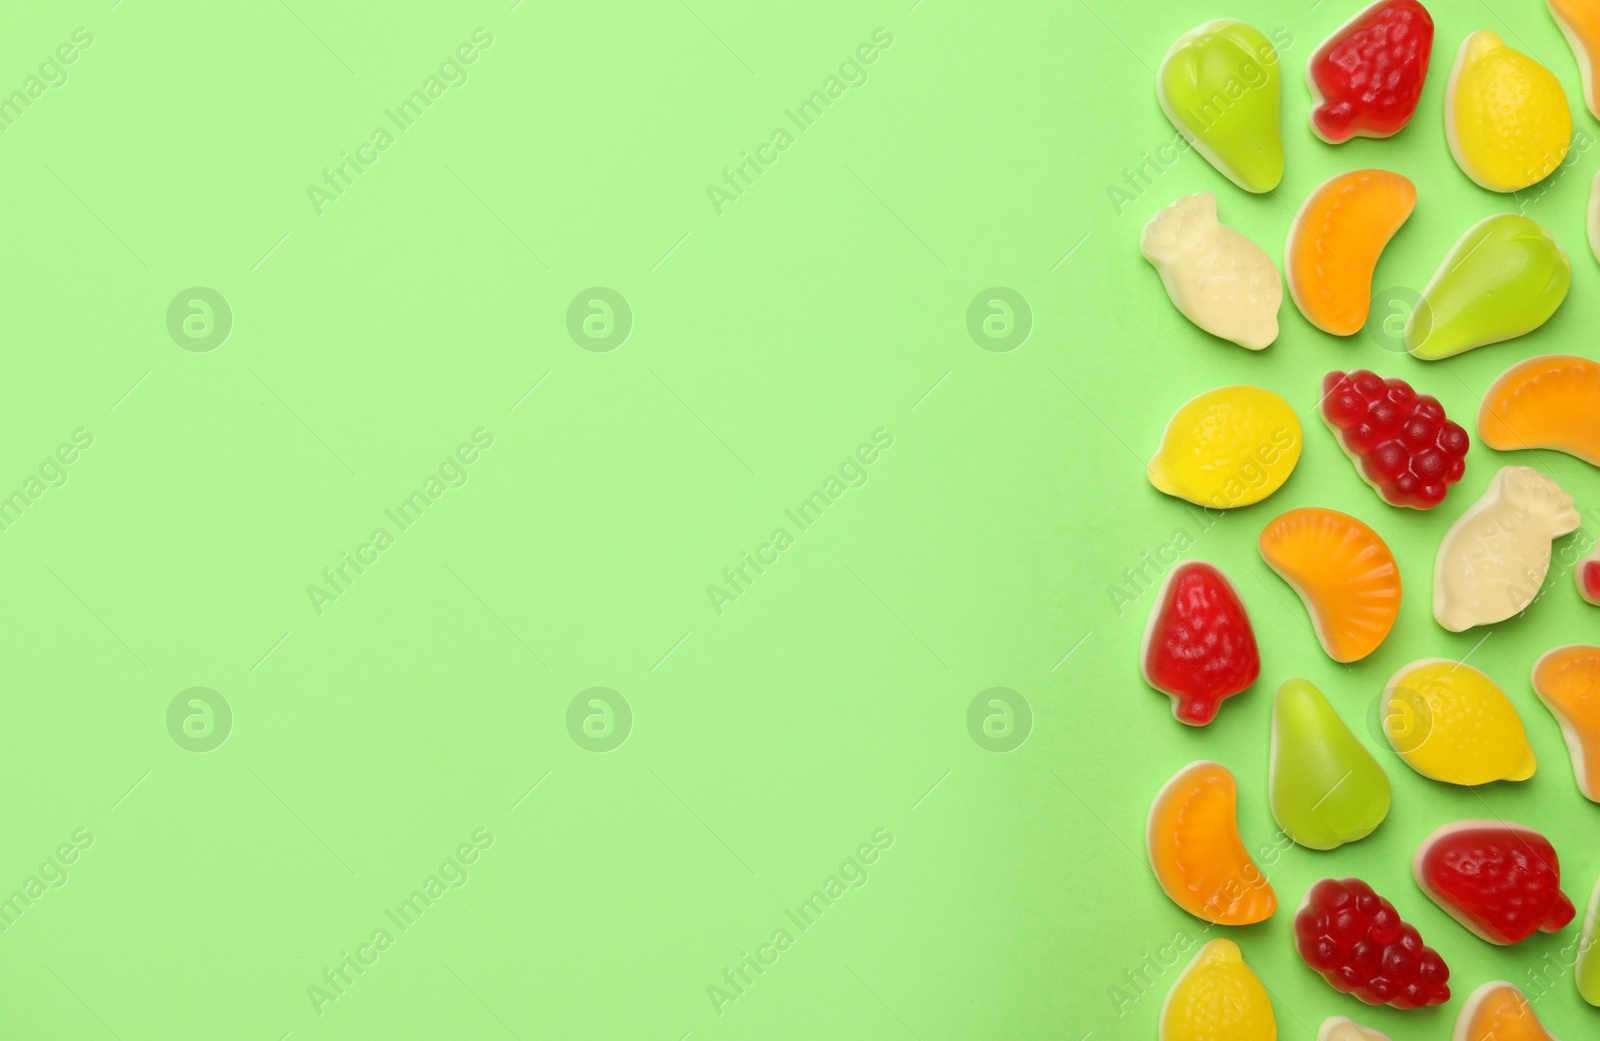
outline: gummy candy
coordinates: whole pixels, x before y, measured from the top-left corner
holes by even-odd
[[[1243,960],[1239,947],[1229,939],[1216,939],[1204,945],[1174,983],[1160,1011],[1159,1041],[1275,1041],[1277,1034],[1269,993]]]
[[[1439,400],[1429,395],[1418,395],[1405,381],[1395,378],[1384,379],[1365,369],[1349,372],[1332,371],[1323,379],[1321,413],[1360,475],[1388,504],[1429,510],[1444,500],[1449,487],[1463,477],[1470,440],[1465,429],[1447,419]]]
[[[1266,498],[1286,482],[1299,459],[1303,442],[1301,425],[1291,405],[1279,395],[1257,387],[1239,384],[1202,393],[1178,409],[1163,433],[1160,447],[1147,468],[1147,477],[1156,489],[1199,505],[1225,509],[1249,505]]]
[[[1373,1029],[1365,1027],[1345,1017],[1336,1016],[1325,1019],[1317,1034],[1316,1041],[1392,1041],[1387,1035]]]
[[[1323,649],[1336,661],[1349,663],[1365,657],[1374,651],[1391,630],[1398,615],[1401,597],[1401,577],[1392,552],[1374,530],[1352,516],[1324,508],[1299,508],[1281,515],[1264,529],[1257,544],[1264,560],[1296,591],[1306,606]]]
[[[1593,73],[1594,56],[1600,51],[1600,8],[1590,0],[1548,0],[1549,10],[1570,46],[1579,65],[1584,98],[1591,113],[1600,120],[1600,84],[1596,83]]]
[[[1260,658],[1250,619],[1232,583],[1214,565],[1201,561],[1188,561],[1173,569],[1166,577],[1145,630],[1140,669],[1147,684],[1171,697],[1174,718],[1191,725],[1205,725],[1214,719],[1223,700],[1250,687],[1260,674]]]
[[[1518,362],[1497,378],[1486,393],[1478,415],[1478,429],[1486,445],[1500,451],[1547,448],[1565,452],[1600,467],[1600,362],[1571,355],[1545,355]]]
[[[1247,24],[1232,20],[1216,20],[1202,25],[1179,38],[1168,51],[1157,72],[1158,99],[1169,120],[1213,166],[1244,190],[1256,193],[1270,192],[1281,180],[1284,162],[1283,144],[1279,121],[1281,94],[1277,53],[1265,36]]]
[[[1264,250],[1247,236],[1218,222],[1215,195],[1207,191],[1181,197],[1157,213],[1141,232],[1140,251],[1158,271],[1171,301],[1188,319],[1204,331],[1252,350],[1263,349],[1275,340],[1279,332],[1277,314],[1282,302],[1282,281],[1278,270]]]
[[[1586,217],[1587,239],[1592,253],[1600,260],[1600,171],[1591,182],[1590,199]]]
[[[1531,332],[1545,323],[1565,299],[1571,280],[1571,262],[1557,241],[1538,223],[1520,214],[1498,214],[1478,222],[1464,234],[1438,268],[1405,324],[1405,347],[1418,359],[1432,361]]]
[[[1537,762],[1516,709],[1501,689],[1485,674],[1464,663],[1435,658],[1415,661],[1396,672],[1385,688],[1382,715],[1383,730],[1395,752],[1418,773],[1433,780],[1465,786],[1475,786],[1498,780],[1522,781],[1534,775]]]
[[[1600,606],[1600,548],[1580,561],[1574,571],[1580,594],[1588,603]]]
[[[1274,820],[1294,842],[1312,849],[1327,850],[1368,836],[1387,817],[1392,793],[1387,776],[1372,754],[1355,738],[1320,691],[1305,679],[1291,679],[1281,686],[1273,704],[1269,777],[1270,804]]]
[[[1441,626],[1455,632],[1502,621],[1520,613],[1536,599],[1550,565],[1553,539],[1574,532],[1582,521],[1570,498],[1553,479],[1528,467],[1505,466],[1496,474],[1481,498],[1458,518],[1444,536],[1435,563],[1433,613]]]
[[[1449,967],[1432,947],[1424,945],[1416,928],[1402,920],[1394,906],[1357,878],[1321,880],[1308,889],[1294,920],[1295,946],[1307,965],[1324,977],[1331,986],[1370,1005],[1387,1005],[1403,1010],[1441,1004],[1449,999]]]
[[[1537,695],[1559,723],[1567,745],[1580,791],[1591,801],[1600,802],[1600,646],[1574,644],[1556,648],[1540,657],[1533,667],[1532,684]]]
[[[1600,912],[1600,882],[1591,895],[1580,935],[1579,952],[1575,967],[1575,974],[1580,994],[1589,1004],[1600,1007],[1600,948]]]
[[[1370,169],[1335,175],[1310,193],[1292,221],[1285,251],[1285,267],[1292,298],[1306,319],[1321,330],[1337,336],[1349,336],[1364,328],[1370,307],[1372,275],[1379,257],[1389,240],[1412,213],[1416,199],[1415,187],[1409,179],[1388,171]]]
[[[1451,1041],[1560,1041],[1545,1029],[1535,1013],[1527,996],[1513,984],[1503,981],[1492,981],[1482,985],[1469,995],[1459,1012]]]
[[[1409,122],[1417,105],[1429,65],[1434,29],[1429,12],[1415,0],[1378,0],[1334,31],[1313,53],[1305,70],[1312,96],[1311,127],[1316,136],[1333,145],[1356,136],[1380,138],[1394,135]]]
[[[1237,829],[1237,786],[1233,774],[1219,763],[1198,760],[1177,772],[1154,798],[1147,824],[1147,847],[1150,863],[1163,890],[1180,908],[1206,921],[1224,925],[1245,925],[1265,920],[1276,911],[1276,897],[1269,882],[1248,854]]]
[[[1424,893],[1466,928],[1491,944],[1514,945],[1539,931],[1555,933],[1570,923],[1577,912],[1560,888],[1559,860],[1553,847],[1543,835],[1533,829],[1496,820],[1467,820],[1444,825],[1422,842],[1413,859],[1413,874]]]
[[[1492,191],[1513,192],[1536,183],[1556,169],[1566,155],[1572,136],[1572,121],[1564,91],[1554,74],[1536,61],[1506,45],[1496,33],[1482,29],[1467,36],[1460,49],[1446,88],[1445,121],[1448,145],[1460,168],[1477,184]]]

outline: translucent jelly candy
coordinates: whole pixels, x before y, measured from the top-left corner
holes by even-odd
[[[1181,197],[1158,212],[1144,228],[1140,240],[1140,251],[1159,273],[1169,297],[1180,312],[1202,330],[1252,350],[1260,350],[1271,344],[1279,333],[1277,316],[1283,295],[1280,272],[1263,249],[1241,233],[1218,222],[1215,196],[1208,191]]]
[[[1281,95],[1277,53],[1265,36],[1247,24],[1231,20],[1216,20],[1202,25],[1179,38],[1165,56],[1157,72],[1158,101],[1170,121],[1213,166],[1244,190],[1257,193],[1272,191],[1282,179],[1284,157],[1279,115]]]
[[[1470,820],[1444,825],[1422,842],[1413,859],[1413,873],[1423,892],[1467,929],[1489,942],[1500,945],[1516,944],[1537,932],[1557,932],[1571,922],[1577,912],[1561,889],[1557,852],[1544,836],[1532,829],[1495,820]]]
[[[1182,563],[1167,574],[1144,633],[1140,672],[1148,684],[1171,697],[1173,714],[1179,721],[1192,725],[1205,725],[1214,719],[1223,700],[1250,687],[1260,674],[1260,658],[1250,619],[1232,583],[1216,567],[1200,560]]]
[[[1378,0],[1336,30],[1311,54],[1305,75],[1312,94],[1311,129],[1321,139],[1334,145],[1356,136],[1383,138],[1395,134],[1409,122],[1417,106],[1429,64],[1434,32],[1431,16],[1417,0]]]
[[[1405,347],[1419,359],[1433,361],[1478,347],[1523,335],[1543,325],[1565,299],[1571,280],[1571,262],[1556,240],[1537,222],[1517,214],[1498,214],[1478,222],[1464,234],[1438,268],[1405,324]]]
[[[1600,260],[1600,172],[1597,173],[1591,184],[1590,199],[1586,217],[1587,239],[1592,253]]]
[[[1147,823],[1147,846],[1150,862],[1163,891],[1182,909],[1206,921],[1224,925],[1245,925],[1265,920],[1276,911],[1276,894],[1246,850],[1236,827],[1237,787],[1233,774],[1225,767],[1212,761],[1197,761],[1179,771],[1156,795]]]
[[[1391,237],[1413,212],[1417,193],[1410,179],[1387,171],[1370,169],[1335,175],[1310,193],[1291,223],[1284,256],[1291,297],[1307,320],[1325,332],[1346,337],[1362,330],[1370,309],[1372,275],[1379,257]]]
[[[1158,1036],[1160,1041],[1274,1041],[1277,1036],[1275,1020],[1268,991],[1244,962],[1238,946],[1230,940],[1218,939],[1205,944],[1176,980],[1162,1007]]]
[[[1449,487],[1463,477],[1470,440],[1465,429],[1447,419],[1440,401],[1429,395],[1418,395],[1405,381],[1395,378],[1384,379],[1365,369],[1348,372],[1332,371],[1323,379],[1321,414],[1364,480],[1390,505],[1429,510],[1444,500]]]
[[[1537,761],[1515,707],[1500,688],[1486,675],[1463,663],[1440,659],[1422,659],[1405,666],[1391,678],[1385,690],[1382,714],[1383,730],[1395,752],[1418,773],[1433,780],[1465,786],[1475,786],[1498,780],[1524,781],[1535,773]]]
[[[1549,10],[1566,38],[1578,62],[1585,101],[1591,113],[1600,120],[1600,84],[1596,83],[1593,71],[1594,57],[1600,50],[1600,8],[1590,0],[1548,0]]]
[[[1195,397],[1176,411],[1163,433],[1161,445],[1146,471],[1149,480],[1158,490],[1200,505],[1226,509],[1253,504],[1269,496],[1286,482],[1299,460],[1303,441],[1300,423],[1291,405],[1277,394],[1254,386],[1237,385],[1215,389]]]
[[[1370,1005],[1387,1005],[1403,1010],[1441,1004],[1449,999],[1449,968],[1435,950],[1423,944],[1416,928],[1403,921],[1391,903],[1376,894],[1367,884],[1353,877],[1341,880],[1325,879],[1309,888],[1294,920],[1295,943],[1300,956],[1335,989],[1350,994]]]
[[[1533,667],[1532,684],[1539,698],[1555,717],[1561,727],[1571,758],[1578,785],[1583,795],[1592,801],[1600,802],[1600,646],[1574,644],[1556,648],[1539,658]]]
[[[1390,783],[1381,766],[1349,730],[1320,691],[1305,679],[1291,679],[1281,686],[1273,704],[1269,777],[1270,806],[1275,821],[1293,841],[1308,848],[1325,850],[1366,837],[1385,819],[1391,803]]]
[[[1357,661],[1374,651],[1391,630],[1398,615],[1401,596],[1400,573],[1392,553],[1377,533],[1356,518],[1325,508],[1299,508],[1279,516],[1262,531],[1258,545],[1263,559],[1302,597],[1312,620],[1318,640],[1332,659],[1342,662]]]
[[[1456,1022],[1451,1041],[1559,1041],[1543,1027],[1525,994],[1510,982],[1492,981],[1477,988],[1465,1001]]]
[[[1549,569],[1553,539],[1574,532],[1582,521],[1570,498],[1553,479],[1527,467],[1506,466],[1497,473],[1481,498],[1461,515],[1444,536],[1435,564],[1433,612],[1440,625],[1454,632],[1502,621],[1520,613],[1535,599]]]
[[[1392,1041],[1387,1035],[1373,1029],[1365,1027],[1345,1017],[1337,1016],[1327,1018],[1320,1027],[1315,1041]]]
[[[1600,362],[1571,355],[1546,355],[1516,363],[1499,376],[1486,392],[1478,416],[1478,429],[1485,444],[1499,451],[1547,448],[1570,454],[1600,467]]]
[[[1600,606],[1600,549],[1579,562],[1574,572],[1580,594],[1588,603]]]
[[[1461,45],[1445,91],[1445,124],[1449,147],[1460,168],[1477,184],[1492,191],[1513,192],[1534,184],[1552,172],[1565,158],[1572,136],[1572,121],[1564,91],[1555,76],[1538,62],[1506,45],[1496,33],[1482,29],[1469,35]]]
[[[1600,882],[1591,895],[1580,935],[1579,952],[1575,967],[1575,975],[1581,996],[1590,1004],[1600,1007]]]

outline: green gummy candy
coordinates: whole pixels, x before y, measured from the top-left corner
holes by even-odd
[[[1600,1007],[1600,883],[1597,884],[1589,902],[1580,933],[1579,952],[1575,967],[1575,973],[1580,994],[1589,1004]]]
[[[1284,156],[1279,114],[1281,94],[1277,52],[1259,30],[1236,20],[1218,20],[1206,23],[1179,38],[1165,56],[1156,76],[1160,106],[1174,125],[1209,162],[1241,188],[1257,194],[1273,190],[1283,177]]]
[[[1562,248],[1539,223],[1520,214],[1502,214],[1489,217],[1469,229],[1450,252],[1424,291],[1405,327],[1405,346],[1417,359],[1438,360],[1484,345],[1529,333],[1545,323],[1565,299],[1571,280],[1571,262]]]
[[[1391,803],[1390,783],[1381,766],[1348,729],[1319,689],[1304,679],[1291,679],[1281,686],[1275,698],[1272,713],[1269,791],[1271,812],[1283,832],[1300,845],[1315,849],[1329,849],[1366,837],[1385,819]]]

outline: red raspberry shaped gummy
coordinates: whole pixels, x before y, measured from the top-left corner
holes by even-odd
[[[1251,623],[1234,587],[1219,569],[1201,560],[1178,565],[1167,577],[1147,625],[1140,667],[1147,683],[1173,698],[1173,716],[1189,725],[1206,725],[1215,718],[1222,700],[1249,688],[1260,674],[1260,658]]]
[[[1414,876],[1424,892],[1468,929],[1491,943],[1506,945],[1520,942],[1538,931],[1557,932],[1575,918],[1575,907],[1560,889],[1559,862],[1554,848],[1544,836],[1531,828],[1480,820],[1459,822],[1442,827],[1420,845],[1413,863]]]
[[[1460,481],[1471,442],[1464,428],[1448,420],[1437,398],[1417,394],[1406,382],[1397,378],[1384,379],[1365,369],[1346,373],[1334,370],[1323,379],[1321,413],[1364,478],[1390,505],[1429,510],[1443,501],[1450,485]]]
[[[1353,136],[1388,137],[1407,125],[1418,103],[1429,64],[1434,27],[1428,11],[1416,0],[1379,0],[1336,31],[1312,54],[1307,70],[1313,93],[1312,128],[1320,138],[1337,145]]]
[[[1351,994],[1369,1005],[1387,1005],[1403,1010],[1440,1004],[1449,999],[1449,969],[1434,949],[1423,944],[1416,929],[1402,920],[1391,903],[1377,895],[1366,883],[1354,878],[1341,880],[1325,879],[1310,888],[1293,922],[1297,949],[1304,961],[1339,991]]]

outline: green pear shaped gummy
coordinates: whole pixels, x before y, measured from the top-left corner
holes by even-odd
[[[1482,220],[1467,231],[1448,254],[1422,294],[1405,327],[1405,347],[1419,360],[1437,360],[1533,331],[1547,321],[1565,299],[1571,280],[1571,262],[1557,241],[1537,222],[1519,214],[1499,214]]]
[[[1180,37],[1169,50],[1156,74],[1159,104],[1176,128],[1211,164],[1241,188],[1257,194],[1273,190],[1283,175],[1284,156],[1279,114],[1281,95],[1277,52],[1261,32],[1247,24],[1232,20],[1218,20],[1206,23]]]
[[[1293,841],[1308,848],[1326,850],[1366,837],[1385,819],[1391,803],[1390,783],[1381,766],[1348,729],[1319,689],[1304,679],[1290,679],[1281,686],[1275,698],[1272,712],[1269,793],[1271,812],[1279,826]]]

